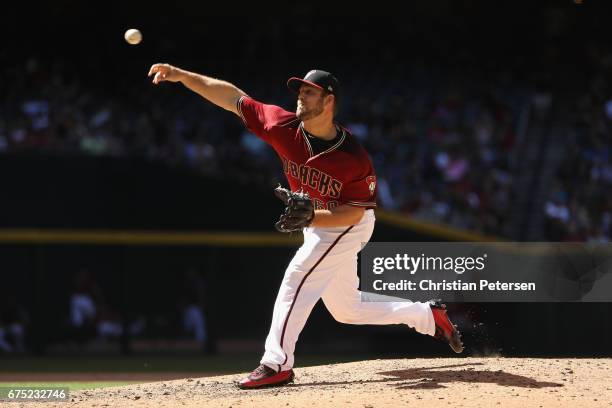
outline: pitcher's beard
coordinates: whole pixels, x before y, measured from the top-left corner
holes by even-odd
[[[307,110],[302,107],[297,109],[296,114],[297,118],[303,121],[307,120],[312,119],[320,115],[323,111],[323,107],[322,106],[318,106],[308,110]]]

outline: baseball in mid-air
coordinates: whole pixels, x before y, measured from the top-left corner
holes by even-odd
[[[132,45],[136,45],[140,43],[142,40],[142,33],[137,29],[129,29],[125,32],[124,37],[127,42]]]

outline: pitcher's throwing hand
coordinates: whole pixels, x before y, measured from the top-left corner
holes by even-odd
[[[155,84],[158,84],[163,81],[176,82],[180,81],[183,76],[184,71],[180,69],[169,64],[161,63],[152,65],[150,69],[148,76],[150,77],[154,75],[152,82]]]

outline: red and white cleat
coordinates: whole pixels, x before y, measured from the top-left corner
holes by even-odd
[[[447,314],[446,305],[442,304],[439,300],[434,300],[430,302],[431,310],[434,318],[436,331],[434,337],[447,342],[455,353],[460,353],[465,349],[461,339],[461,334],[457,329],[457,328],[450,320]]]
[[[294,377],[294,373],[292,369],[278,372],[267,366],[262,364],[253,371],[248,377],[241,380],[237,383],[237,386],[242,389],[251,389],[284,385],[293,381]]]

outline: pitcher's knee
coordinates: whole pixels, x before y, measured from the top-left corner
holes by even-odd
[[[347,315],[349,316],[344,316],[336,317],[335,320],[341,323],[348,324],[355,324],[359,323],[359,320],[357,316]]]
[[[359,322],[361,316],[357,310],[341,310],[343,311],[336,310],[332,310],[328,307],[330,313],[335,320],[341,323],[350,324],[354,324]]]

